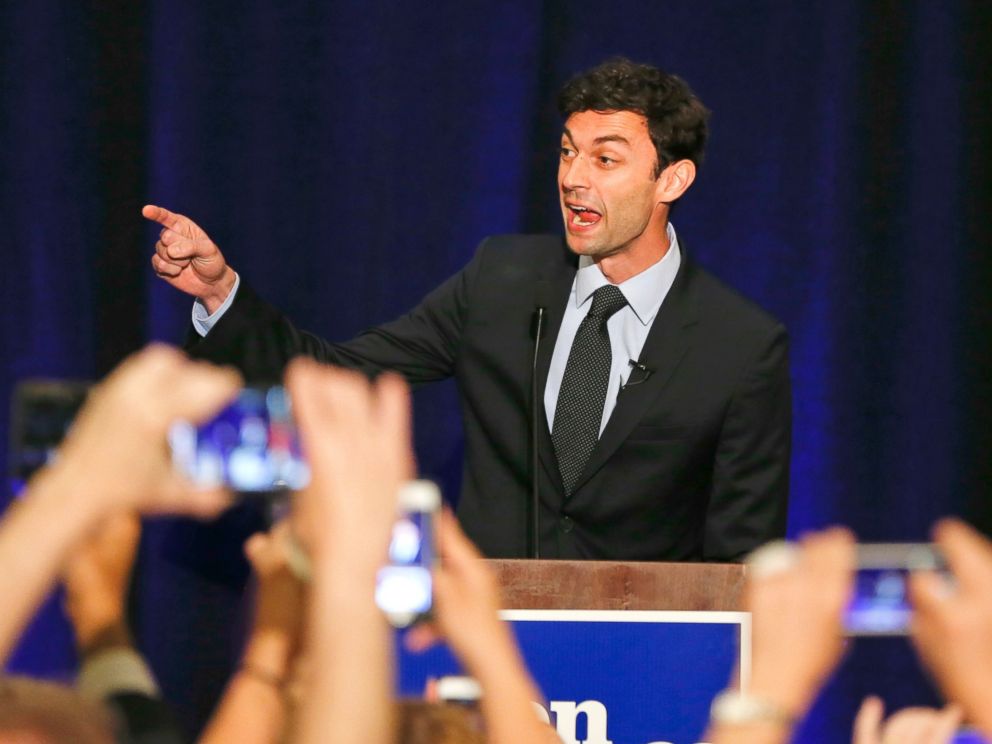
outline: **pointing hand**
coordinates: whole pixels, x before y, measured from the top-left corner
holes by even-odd
[[[176,288],[201,300],[211,314],[217,310],[227,297],[234,285],[235,274],[216,245],[201,227],[187,217],[173,213],[162,207],[147,204],[142,210],[143,217],[163,225],[151,262],[157,275]]]

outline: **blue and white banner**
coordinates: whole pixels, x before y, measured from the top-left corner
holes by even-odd
[[[549,703],[548,714],[565,744],[697,744],[705,730],[710,702],[715,694],[727,686],[736,667],[739,681],[748,679],[750,656],[750,615],[740,612],[721,612],[509,610],[500,614],[512,624],[528,665]],[[421,656],[400,652],[400,692],[405,695],[420,695],[428,678],[460,673],[460,668],[446,648],[436,648]]]

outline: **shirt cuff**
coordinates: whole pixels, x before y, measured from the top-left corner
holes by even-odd
[[[230,307],[234,300],[240,284],[240,277],[235,271],[235,282],[230,292],[220,307],[212,314],[208,314],[206,307],[200,299],[195,299],[192,312],[192,323],[196,331],[201,337],[205,337],[216,323]]]
[[[138,693],[157,698],[161,695],[158,686],[150,670],[141,655],[134,648],[118,647],[96,653],[84,661],[77,677],[77,689],[83,696],[97,700],[104,700],[115,694],[126,693]]]

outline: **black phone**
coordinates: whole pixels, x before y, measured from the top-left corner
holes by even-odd
[[[17,383],[12,398],[9,456],[9,473],[14,494],[19,493],[33,474],[56,458],[58,449],[85,400],[92,383],[84,381],[73,381],[46,379],[29,379]]]
[[[281,385],[265,388],[244,388],[234,401],[206,423],[196,426],[187,421],[176,422],[170,429],[169,440],[175,467],[196,484],[202,487],[224,486],[243,494],[276,495],[303,488],[310,482],[310,471],[302,450],[297,429],[293,420],[291,401],[288,393]]]

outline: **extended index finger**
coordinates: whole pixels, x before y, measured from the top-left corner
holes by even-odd
[[[182,216],[171,212],[163,207],[155,205],[145,205],[142,209],[142,214],[145,218],[156,222],[166,227],[174,229],[180,226],[183,220]]]

